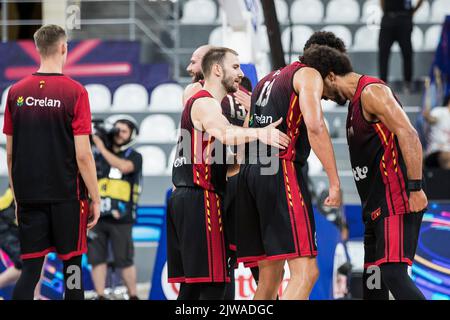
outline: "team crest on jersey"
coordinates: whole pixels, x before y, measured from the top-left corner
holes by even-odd
[[[371,213],[371,217],[372,221],[376,220],[381,214],[381,208],[379,208],[377,209]]]
[[[43,81],[42,79],[39,83],[39,88],[42,89],[44,87],[45,83],[44,79]]]
[[[16,102],[16,105],[19,107],[23,106],[24,100],[23,96],[22,96],[18,97],[18,98]]]

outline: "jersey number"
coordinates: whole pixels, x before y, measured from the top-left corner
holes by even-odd
[[[267,105],[271,92],[273,86],[276,79],[275,77],[273,80],[265,82],[263,88],[260,93],[260,94],[256,103],[257,106],[263,107]]]
[[[240,120],[244,121],[246,116],[246,111],[244,107],[238,103],[235,104],[234,101],[233,97],[230,95],[228,95],[227,98],[229,99],[230,111],[230,115],[232,118],[236,118]],[[238,110],[235,109],[237,108]]]

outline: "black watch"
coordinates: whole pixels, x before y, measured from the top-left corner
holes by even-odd
[[[423,183],[422,180],[408,180],[407,187],[408,191],[413,192],[422,190]]]

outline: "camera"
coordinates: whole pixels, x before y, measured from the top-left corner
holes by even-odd
[[[111,151],[113,143],[114,136],[120,131],[111,124],[102,119],[94,119],[92,120],[93,130],[93,134],[99,137],[102,141],[107,149]],[[91,144],[93,143],[91,138]]]

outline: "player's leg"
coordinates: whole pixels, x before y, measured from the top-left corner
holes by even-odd
[[[107,270],[108,242],[109,238],[108,236],[109,232],[108,232],[106,223],[100,219],[95,227],[89,231],[88,250],[87,254],[89,263],[92,267],[91,275],[95,290],[99,299],[104,299],[105,287],[106,284]]]
[[[378,57],[379,67],[380,79],[386,82],[388,79],[388,71],[390,52],[395,39],[394,34],[395,31],[389,18],[383,18],[380,31],[379,40],[379,50]]]
[[[316,259],[315,257],[297,257],[299,258],[289,259],[288,262],[290,273],[290,279],[282,297],[283,300],[307,300],[313,287],[317,280],[319,275],[319,270],[317,266]]]
[[[26,300],[32,300],[34,297],[34,292],[41,276],[42,268],[46,254],[54,249],[51,242],[52,236],[51,237],[50,206],[43,204],[19,204],[17,210],[19,238],[20,242],[22,265],[22,272],[13,292],[13,299]]]
[[[420,291],[410,277],[407,271],[408,264],[411,265],[414,258],[418,240],[423,213],[411,213],[409,214],[399,215],[385,218],[385,225],[387,230],[387,234],[386,238],[389,243],[390,252],[395,253],[388,255],[387,263],[381,264],[381,272],[385,283],[395,299],[402,300],[422,300],[426,298]],[[391,261],[395,263],[388,263]]]
[[[185,283],[181,283],[180,286],[179,294],[177,298],[177,300],[182,300],[180,301],[189,300],[198,300],[200,299],[201,285],[200,283],[190,283],[192,284]]]
[[[201,284],[201,288],[200,293],[199,300],[224,300],[226,288],[227,288],[227,284],[225,283],[203,283],[205,284]]]
[[[23,266],[22,273],[13,291],[12,298],[14,300],[33,300],[35,288],[38,283],[39,282],[44,261],[43,255],[42,257],[26,259],[23,262]]]
[[[383,280],[391,293],[396,300],[425,300],[425,298],[421,291],[419,290],[411,278],[408,273],[408,265],[405,263],[386,263],[381,265],[381,271],[383,278]]]
[[[84,300],[84,291],[82,275],[82,255],[78,255],[63,261],[63,272],[65,285],[64,296],[64,300]]]
[[[65,291],[64,296],[66,300],[84,300],[82,264],[82,255],[87,252],[87,224],[89,212],[89,206],[87,200],[77,200],[75,201],[69,201],[51,204],[52,242],[54,245],[59,258],[63,261],[64,269]]]
[[[259,270],[259,276],[257,289],[254,296],[254,300],[274,300],[277,298],[278,290],[282,280],[285,260],[262,260],[258,262]]]
[[[362,291],[364,300],[389,300],[389,291],[382,278],[382,275],[379,271],[377,275],[370,269],[368,270],[369,265],[374,264],[377,260],[376,239],[375,228],[376,222],[369,222],[370,217],[366,216],[368,217],[364,217],[365,222],[364,245],[364,266],[362,282],[363,289]],[[382,218],[379,218],[381,221],[378,221],[378,223],[382,223]]]

